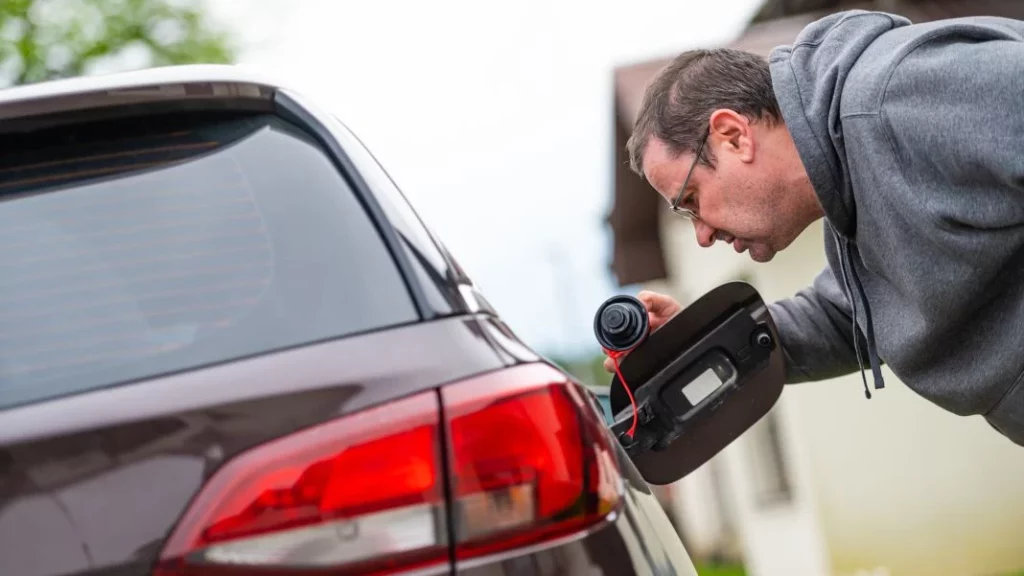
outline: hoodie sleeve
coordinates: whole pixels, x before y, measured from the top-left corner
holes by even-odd
[[[852,373],[859,369],[853,339],[851,314],[843,291],[830,268],[826,267],[816,278],[811,286],[800,291],[793,297],[770,304],[769,309],[778,330],[786,362],[786,383],[798,383],[828,379]],[[862,348],[866,346],[862,335],[858,333]]]

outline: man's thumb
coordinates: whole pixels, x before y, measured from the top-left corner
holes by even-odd
[[[643,291],[638,293],[637,298],[647,307],[648,311],[654,314],[658,314],[666,307],[668,299],[665,296],[651,292]]]

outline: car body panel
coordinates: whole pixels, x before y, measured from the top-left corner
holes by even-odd
[[[269,109],[274,92],[283,86],[243,67],[224,65],[189,65],[160,67],[137,71],[62,79],[19,86],[0,90],[0,133],[28,125],[25,120],[34,117],[56,114],[75,113],[85,110],[129,106],[161,102],[220,101]]]
[[[623,486],[622,501],[618,509],[606,522],[584,532],[555,542],[463,563],[456,563],[455,573],[461,576],[521,576],[575,574],[628,576],[633,575],[698,576],[688,554],[657,497],[632,463],[620,445],[613,443]],[[594,416],[600,417],[600,405],[593,405]],[[579,383],[581,388],[591,388]]]
[[[602,409],[602,412],[606,423],[610,425],[614,422],[614,415],[612,412],[610,401],[610,391],[608,386],[588,386],[588,388],[596,397]]]
[[[76,96],[88,93],[121,90],[134,90],[138,96],[142,96],[141,89],[186,83],[211,83],[227,85],[251,85],[277,89],[285,87],[278,79],[273,79],[245,66],[214,64],[196,64],[192,65],[154,67],[135,71],[75,77],[23,85],[0,90],[0,106],[31,101],[38,101],[67,96]],[[170,90],[163,93],[168,98],[179,98],[180,94]],[[158,94],[159,90],[153,90],[152,94]]]
[[[4,576],[43,575],[135,568],[144,574],[154,562],[168,530],[206,479],[234,454],[271,439],[443,383],[498,369],[506,365],[476,318],[451,318],[348,338],[124,386],[102,389],[0,412],[0,556]]]
[[[369,154],[338,119],[272,81],[235,66],[178,66],[128,73],[70,79],[0,91],[5,130],[31,130],[35,121],[58,110],[115,109],[130,103],[216,103],[230,108],[244,100],[289,117],[321,143],[366,203],[399,265],[422,315],[421,322],[262,355],[121,386],[106,388],[0,411],[0,556],[4,576],[149,574],[169,530],[203,484],[230,457],[269,440],[353,412],[460,379],[542,358],[516,337],[432,231],[417,221],[391,222],[396,210],[405,210],[403,197],[381,189],[388,184],[363,157]],[[452,571],[472,575],[571,573],[606,574],[694,574],[692,563],[653,494],[614,438],[623,481],[623,504],[606,524],[566,540],[457,567]]]
[[[621,516],[591,532],[578,537],[557,542],[553,545],[529,551],[518,551],[505,557],[487,559],[483,562],[458,567],[456,573],[461,576],[559,576],[565,574],[586,574],[590,576],[618,576],[641,575],[676,576],[696,576],[696,572],[687,565],[688,561],[685,557],[670,557],[665,550],[644,539],[646,535],[636,528],[643,520],[630,516]],[[652,558],[652,552],[658,552],[657,558]]]

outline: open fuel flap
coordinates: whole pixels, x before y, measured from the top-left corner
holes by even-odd
[[[611,381],[610,402],[614,420],[612,430],[646,481],[656,485],[669,484],[685,476],[706,462],[752,426],[772,408],[780,396],[784,383],[784,360],[776,329],[765,303],[753,287],[743,282],[732,282],[714,289],[680,312],[621,359],[620,370],[637,403],[637,424],[632,438],[628,433],[633,423],[633,411],[630,400],[617,376]]]

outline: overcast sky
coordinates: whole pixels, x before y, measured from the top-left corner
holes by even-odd
[[[614,65],[670,55],[687,48],[722,44],[736,37],[760,2],[756,0],[717,0],[711,3],[674,0],[585,1],[581,0],[451,0],[211,0],[217,14],[242,35],[246,47],[239,63],[279,76],[342,118],[369,146],[427,222],[434,228],[511,326],[526,342],[546,353],[598,351],[591,326],[593,312],[604,299],[621,291],[607,272],[611,236],[603,222],[611,202],[611,78]]]

